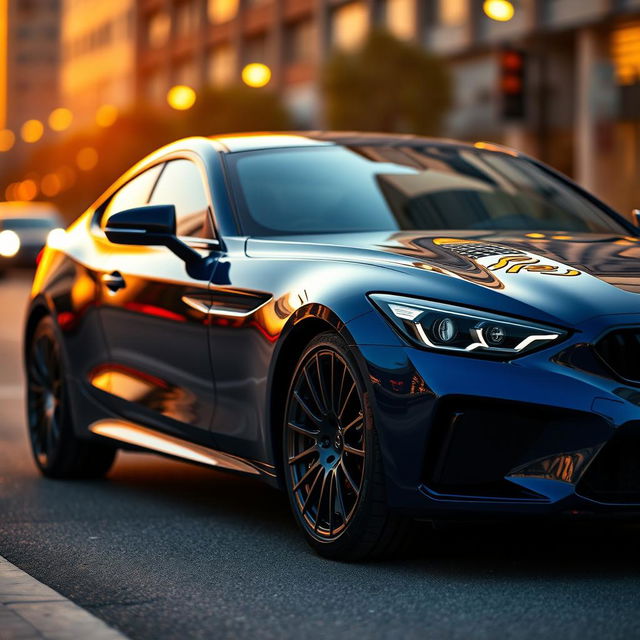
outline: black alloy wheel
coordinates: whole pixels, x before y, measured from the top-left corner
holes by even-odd
[[[46,468],[51,457],[59,447],[62,397],[62,377],[59,348],[57,344],[47,332],[40,332],[31,347],[28,364],[28,421],[33,452],[39,467]]]
[[[388,513],[384,492],[384,482],[381,459],[371,413],[367,404],[367,394],[353,357],[344,341],[336,334],[326,333],[313,340],[300,359],[290,386],[285,415],[283,447],[286,484],[293,512],[309,543],[323,555],[338,559],[353,560],[372,555],[381,555],[387,551],[401,520]]]
[[[99,477],[105,474],[112,465],[116,451],[111,445],[78,439],[74,432],[69,410],[62,355],[53,320],[48,315],[40,320],[29,345],[26,364],[27,384],[27,420],[32,450],[37,466],[44,475],[57,478],[80,477]]]

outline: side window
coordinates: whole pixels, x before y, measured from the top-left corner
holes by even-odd
[[[149,169],[140,174],[125,184],[111,197],[103,211],[101,219],[101,227],[105,224],[110,215],[127,209],[145,205],[148,201],[151,192],[161,172],[164,165],[160,164]]]
[[[177,236],[212,237],[208,216],[208,202],[200,171],[192,161],[183,159],[168,162],[151,196],[150,204],[173,204],[176,210]]]

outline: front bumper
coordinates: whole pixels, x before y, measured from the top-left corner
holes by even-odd
[[[640,514],[640,386],[618,380],[594,354],[591,344],[612,327],[640,325],[640,316],[601,316],[580,327],[560,345],[508,362],[448,355],[402,345],[388,346],[377,344],[364,345],[357,337],[367,322],[377,323],[377,318],[369,314],[347,325],[357,345],[363,372],[370,385],[372,404],[387,477],[388,498],[391,506],[419,517],[463,517],[505,514],[559,515]],[[369,326],[365,331],[370,338],[378,333]]]

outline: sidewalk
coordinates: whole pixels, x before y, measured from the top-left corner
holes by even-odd
[[[55,591],[41,583],[16,567],[0,556],[0,640],[127,640],[124,636]]]

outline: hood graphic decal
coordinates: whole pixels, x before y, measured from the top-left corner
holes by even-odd
[[[530,272],[537,272],[543,275],[562,276],[568,276],[568,277],[581,275],[580,271],[576,269],[560,267],[549,264],[541,264],[540,260],[531,256],[526,256],[510,255],[501,258],[494,264],[488,266],[489,270],[496,271],[504,268],[507,273],[518,273],[523,270]]]

